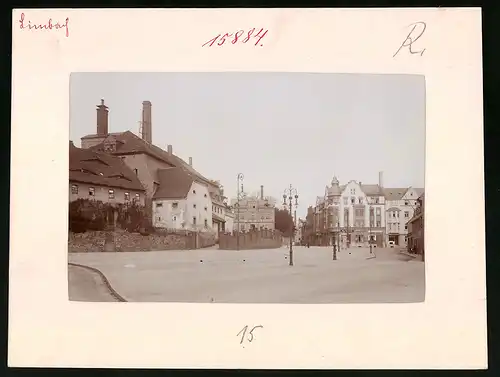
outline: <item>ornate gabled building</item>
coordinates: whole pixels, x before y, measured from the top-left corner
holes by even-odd
[[[420,188],[385,188],[383,182],[383,172],[379,172],[379,184],[366,184],[352,180],[341,186],[337,177],[333,177],[330,186],[325,187],[324,195],[317,198],[315,207],[310,210],[313,216],[311,237],[309,237],[311,244],[324,246],[331,245],[334,239],[343,247],[362,247],[371,244],[377,247],[385,247],[389,244],[402,247],[406,246],[407,232],[407,222],[413,215],[417,199],[424,191]]]

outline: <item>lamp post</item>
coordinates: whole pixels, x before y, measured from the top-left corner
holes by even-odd
[[[237,210],[237,250],[239,250],[240,229],[240,204],[241,194],[243,191],[243,183],[244,176],[242,173],[238,173],[237,178],[237,200],[236,204]]]
[[[289,213],[292,217],[292,207],[294,204],[296,209],[298,205],[298,197],[297,190],[290,184],[289,188],[285,189],[283,196],[283,204],[286,208],[287,204],[287,197],[288,199]],[[293,240],[295,232],[295,223],[294,223],[290,237],[289,250],[289,265],[293,267]],[[293,199],[295,199],[295,203],[293,203]]]
[[[337,231],[335,231],[334,230],[332,239],[333,249],[333,260],[337,260],[337,237],[337,232],[339,227],[339,223],[337,221]]]

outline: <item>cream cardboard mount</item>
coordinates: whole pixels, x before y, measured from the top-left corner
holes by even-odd
[[[318,368],[322,369],[399,368],[453,368],[482,369],[487,367],[482,123],[481,14],[478,8],[405,9],[212,9],[128,10],[17,9],[13,11],[12,175],[9,318],[9,365],[17,367],[242,368]],[[67,252],[67,163],[70,73],[76,72],[327,72],[425,75],[426,87],[426,302],[415,304],[323,305],[233,305],[145,303],[77,303],[68,301]],[[268,31],[257,43],[244,43],[245,33],[234,45],[228,35],[253,29]],[[241,330],[253,341],[241,343]],[[39,200],[30,200],[35,189]],[[213,45],[202,45],[215,38]]]

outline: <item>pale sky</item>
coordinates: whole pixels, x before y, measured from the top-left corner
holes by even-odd
[[[298,190],[299,198],[298,217],[305,217],[308,205],[315,205],[316,197],[322,195],[335,174],[343,185],[352,179],[367,184],[378,184],[378,171],[384,171],[384,187],[424,187],[425,133],[425,81],[423,76],[413,75],[326,74],[321,73],[73,73],[70,84],[70,138],[79,147],[82,135],[96,133],[96,107],[102,97],[109,108],[109,132],[131,131],[138,134],[143,101],[148,100],[152,102],[152,135],[154,144],[165,149],[168,144],[172,144],[174,153],[186,161],[192,156],[194,168],[208,178],[220,180],[228,197],[236,196],[237,173],[244,173],[244,191],[257,192],[262,184],[266,195],[274,196],[281,202],[284,189],[291,184]]]

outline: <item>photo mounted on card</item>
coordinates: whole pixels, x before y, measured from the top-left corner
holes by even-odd
[[[424,239],[425,79],[423,75],[390,75],[310,73],[73,73],[70,82],[69,203],[69,300],[111,301],[114,291],[130,302],[256,303],[283,303],[422,302],[425,294]],[[301,153],[302,146],[315,145],[308,154]]]
[[[12,223],[9,362],[11,366],[46,366],[200,368],[486,368],[484,265],[484,221],[482,171],[481,21],[479,9],[359,10],[223,9],[201,10],[18,10],[13,12],[13,96]],[[114,34],[113,27],[133,20],[138,27]],[[456,29],[467,37],[456,45],[448,35]],[[35,186],[41,200],[29,204],[25,199]],[[154,39],[155,27],[176,38]],[[311,41],[297,49],[297,38]],[[189,34],[180,30],[191,24]]]

